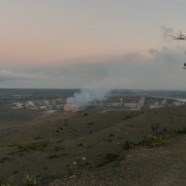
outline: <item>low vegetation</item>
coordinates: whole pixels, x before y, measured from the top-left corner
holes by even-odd
[[[27,174],[23,177],[22,182],[22,184],[20,185],[25,186],[37,186],[38,184],[35,176],[28,174]],[[10,178],[6,180],[7,179],[1,178],[0,179],[0,186],[14,186],[14,183],[13,178]]]
[[[119,165],[127,155],[139,149],[157,148],[162,146],[166,146],[167,139],[186,134],[186,126],[185,128],[186,117],[183,113],[181,117],[178,109],[171,124],[170,119],[170,114],[167,112],[160,115],[158,111],[145,111],[145,113],[136,112],[88,113],[85,118],[81,113],[72,113],[73,117],[67,121],[64,118],[68,113],[64,116],[57,114],[32,125],[20,128],[18,133],[14,133],[14,130],[5,141],[1,140],[0,147],[1,148],[0,165],[8,170],[4,174],[5,178],[12,175],[14,177],[14,184],[11,180],[1,179],[0,186],[14,186],[15,183],[21,186],[21,184],[25,186],[34,186],[43,181],[44,178],[49,178],[52,173],[55,178],[59,172],[59,177],[65,175],[71,170],[71,176],[80,170],[96,169],[96,170],[111,166]],[[23,181],[17,179],[22,178],[25,172],[30,174],[25,174]],[[31,176],[30,173],[33,173],[40,176]],[[165,117],[162,121],[161,116]]]
[[[35,177],[31,175],[28,174],[27,173],[23,179],[23,186],[37,186],[37,182]]]
[[[82,157],[78,157],[73,161],[73,165],[77,166],[84,167],[87,165],[87,158],[84,156],[80,156]]]
[[[6,180],[4,178],[0,178],[0,186],[14,186],[12,185],[13,183],[13,182],[12,178],[10,178]]]

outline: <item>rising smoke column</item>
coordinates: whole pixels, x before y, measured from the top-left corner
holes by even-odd
[[[78,92],[75,92],[73,96],[68,98],[67,99],[65,107],[64,105],[64,110],[80,110],[78,109],[83,108],[90,105],[95,101],[101,101],[99,102],[106,100],[106,99],[110,94],[110,90],[100,89],[82,89]]]

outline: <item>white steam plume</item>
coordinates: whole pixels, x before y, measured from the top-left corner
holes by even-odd
[[[71,97],[67,98],[67,102],[66,105],[80,107],[85,107],[91,105],[92,102],[97,101],[103,101],[110,95],[110,91],[112,90],[98,89],[82,89],[78,92],[74,93],[75,94]]]

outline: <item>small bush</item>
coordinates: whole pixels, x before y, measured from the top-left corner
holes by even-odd
[[[132,113],[128,113],[125,118],[126,120],[132,118],[133,116],[133,114]]]
[[[64,150],[64,148],[59,146],[57,146],[53,148],[55,149],[53,150],[57,151]]]
[[[113,137],[114,135],[112,133],[108,136],[110,137]]]
[[[25,152],[33,150],[41,150],[41,151],[48,146],[49,142],[47,141],[36,141],[38,142],[26,143],[22,145],[19,145],[18,148],[18,152],[17,150],[18,153],[23,152]]]
[[[53,155],[49,155],[48,159],[52,159],[59,158],[59,155],[55,154]]]
[[[134,143],[129,141],[125,141],[125,142],[122,146],[123,150],[128,150],[136,146],[135,145]]]
[[[18,171],[16,170],[12,172],[15,174],[18,174]]]
[[[0,178],[0,186],[12,186],[13,180],[12,182],[12,178],[10,178],[7,180],[3,179],[5,178]]]
[[[98,164],[97,162],[97,167],[101,167],[107,164],[108,163],[115,161],[119,159],[119,155],[114,153],[107,153],[101,160]]]
[[[23,179],[23,186],[36,186],[37,184],[37,182],[35,177],[28,174],[27,173]]]
[[[154,123],[154,125],[153,123],[151,127],[152,133],[154,135],[158,134],[159,124],[160,123]]]
[[[183,129],[179,129],[175,130],[175,133],[178,134],[186,134],[186,128],[181,128]]]
[[[89,122],[88,125],[94,125],[94,123],[93,122]]]
[[[58,141],[57,139],[57,143],[61,143],[65,141],[63,139],[59,139]]]
[[[145,137],[144,138],[140,143],[142,145],[144,145],[150,148],[157,147],[158,147],[164,144],[166,137],[167,136],[157,135],[148,135]]]
[[[12,160],[12,158],[7,157],[3,157],[0,159],[0,163],[4,163],[6,161]]]
[[[77,146],[82,146],[80,147],[84,146],[84,144],[80,142],[80,143],[77,144]]]
[[[76,165],[82,167],[86,166],[87,162],[87,161],[86,157],[82,156],[83,157],[78,157],[73,161],[73,165]]]

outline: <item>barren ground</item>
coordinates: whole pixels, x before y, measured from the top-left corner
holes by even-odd
[[[37,180],[39,185],[54,186],[67,185],[90,185],[94,186],[101,185],[122,185],[130,186],[145,185],[185,185],[186,181],[185,173],[186,167],[186,108],[167,108],[148,110],[143,113],[139,112],[110,112],[102,113],[90,112],[82,114],[81,112],[71,113],[60,112],[38,116],[33,119],[24,120],[13,125],[6,125],[2,123],[0,130],[0,176],[6,180],[12,176],[14,183],[11,185],[22,185],[22,180],[25,174],[33,175]]]

